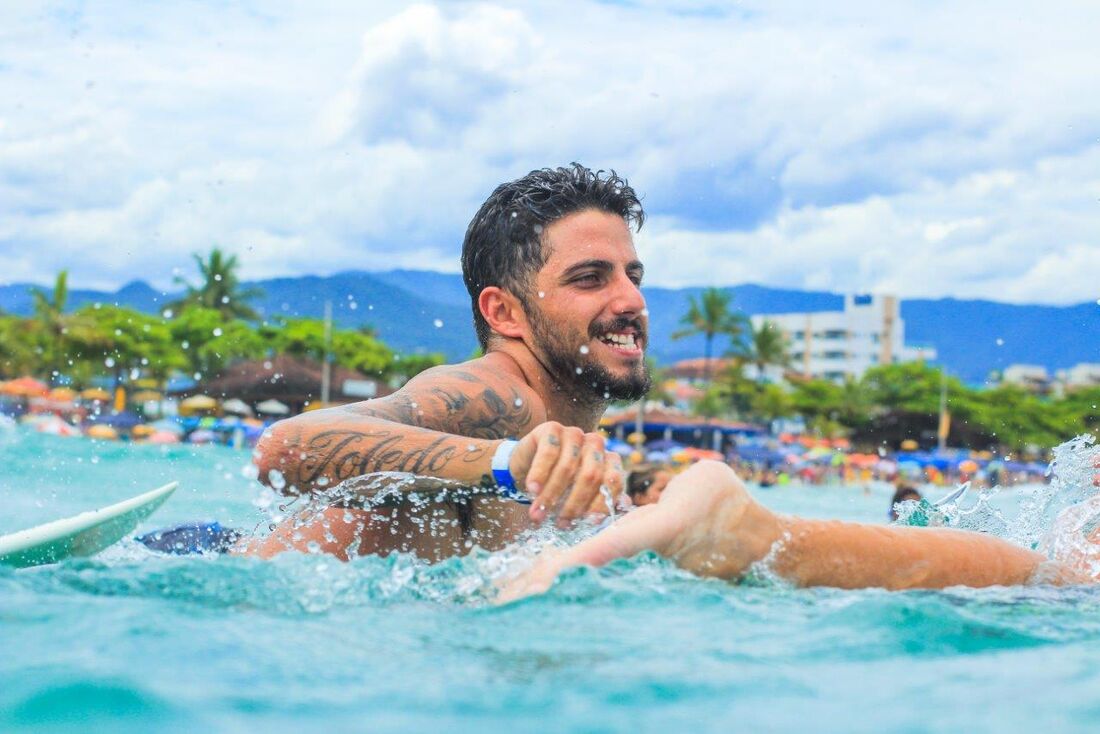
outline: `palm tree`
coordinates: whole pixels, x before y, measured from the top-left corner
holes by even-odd
[[[51,383],[64,367],[64,362],[67,357],[69,320],[65,313],[68,299],[67,271],[63,270],[57,274],[52,293],[48,293],[38,287],[31,290],[34,303],[34,322],[42,341],[40,341],[43,366]]]
[[[53,335],[60,335],[63,330],[63,316],[68,299],[67,276],[67,270],[62,270],[57,275],[51,296],[39,288],[33,288],[31,291],[34,302],[34,313],[41,326],[49,333]]]
[[[258,320],[258,314],[248,305],[248,301],[262,295],[262,290],[255,288],[241,288],[236,272],[239,265],[236,255],[227,255],[218,248],[213,248],[205,260],[196,253],[192,254],[202,279],[201,285],[196,286],[180,276],[175,277],[175,282],[186,287],[186,292],[183,297],[168,307],[179,309],[192,304],[216,310],[227,320],[233,319]]]
[[[719,288],[708,288],[701,292],[698,302],[693,295],[690,299],[688,312],[680,319],[685,328],[672,334],[674,340],[697,334],[704,334],[705,340],[704,381],[709,382],[713,341],[716,335],[725,335],[736,340],[744,333],[747,321],[744,315],[738,311],[731,311],[730,306],[732,296]]]
[[[757,382],[763,381],[766,366],[773,366],[787,367],[790,363],[790,357],[787,350],[788,344],[784,335],[775,323],[765,318],[757,328],[750,325],[745,340],[735,344],[732,355],[741,361],[753,364],[757,370]]]

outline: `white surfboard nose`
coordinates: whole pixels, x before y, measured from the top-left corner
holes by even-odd
[[[20,567],[24,567],[55,563],[70,557],[90,556],[108,547],[132,532],[136,526],[164,503],[178,487],[178,482],[172,482],[161,487],[106,507],[57,520],[0,537],[0,563]]]

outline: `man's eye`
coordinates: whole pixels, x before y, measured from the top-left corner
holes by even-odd
[[[589,273],[580,276],[574,280],[575,283],[586,284],[595,284],[599,282],[600,278],[598,274],[593,273]]]

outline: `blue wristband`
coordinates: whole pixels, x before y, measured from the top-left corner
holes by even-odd
[[[530,504],[531,500],[518,489],[509,467],[511,455],[519,442],[514,440],[505,440],[499,445],[492,458],[491,467],[493,478],[497,485],[501,497],[525,504]]]

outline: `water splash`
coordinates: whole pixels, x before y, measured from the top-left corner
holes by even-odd
[[[996,505],[998,495],[1008,490],[1004,488],[983,488],[971,503],[968,491],[952,492],[947,502],[909,501],[898,503],[898,525],[951,527],[994,535],[1079,568],[1087,568],[1093,576],[1100,572],[1100,548],[1091,538],[1100,528],[1100,489],[1093,484],[1097,452],[1095,436],[1084,434],[1053,448],[1054,458],[1047,471],[1049,484],[1022,488],[1017,492],[1022,496],[1015,512],[1007,512]],[[959,489],[968,490],[970,485],[964,485]]]

